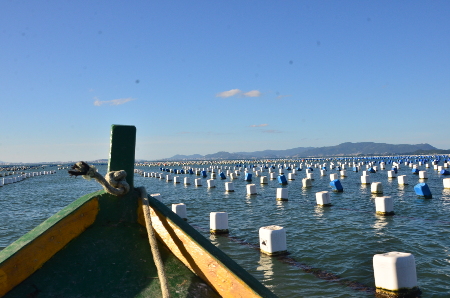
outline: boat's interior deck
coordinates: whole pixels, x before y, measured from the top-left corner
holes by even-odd
[[[128,223],[123,222],[116,224],[94,224],[54,256],[41,268],[3,297],[16,297],[155,297],[161,297],[160,285],[156,268],[154,264],[145,228],[136,223]],[[169,283],[171,297],[220,297],[213,290],[194,274],[162,245],[159,245]]]

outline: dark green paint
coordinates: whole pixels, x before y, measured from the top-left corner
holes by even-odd
[[[161,297],[161,290],[156,268],[154,264],[145,228],[136,223],[115,222],[107,224],[94,224],[46,263],[43,267],[3,297],[32,297],[38,290],[37,297]],[[219,297],[216,293],[205,284],[200,278],[196,276],[168,250],[160,244],[159,248],[161,252],[168,278],[171,297]]]
[[[113,171],[117,171],[122,170],[126,171],[127,175],[126,179],[131,188],[135,187],[134,186],[133,181],[134,171],[135,155],[136,133],[136,126],[116,125],[112,125],[111,130],[110,153],[108,167],[108,172]]]

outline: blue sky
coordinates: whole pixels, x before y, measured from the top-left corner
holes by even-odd
[[[450,149],[448,126],[450,102],[450,1],[53,1],[0,1],[0,98],[2,122],[0,133],[0,161],[12,162],[71,161],[108,158],[110,124],[136,125],[137,129],[137,158],[152,160],[180,154],[207,154],[222,151],[230,152],[329,146],[347,142],[371,141],[398,144],[428,143],[442,149]]]

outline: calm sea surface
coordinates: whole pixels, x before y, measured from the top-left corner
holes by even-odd
[[[344,188],[343,193],[331,193],[332,207],[317,207],[315,201],[315,192],[330,190],[329,173],[337,173],[336,169],[327,171],[327,176],[320,176],[319,168],[314,168],[314,179],[311,188],[303,188],[301,179],[306,177],[305,170],[297,172],[296,179],[288,183],[289,201],[283,202],[276,201],[276,190],[280,185],[277,180],[268,180],[268,184],[262,185],[254,174],[252,183],[256,184],[257,195],[248,196],[243,174],[233,181],[235,193],[226,193],[224,183],[231,180],[215,179],[216,188],[207,189],[207,178],[202,178],[204,186],[196,187],[193,180],[199,176],[191,175],[191,185],[177,184],[160,179],[143,177],[135,173],[135,186],[145,186],[148,193],[160,193],[165,204],[170,207],[172,203],[183,203],[187,204],[188,222],[201,233],[280,297],[373,297],[374,282],[372,260],[374,254],[396,251],[411,253],[415,256],[419,286],[423,292],[422,297],[450,297],[450,189],[443,189],[443,176],[433,169],[420,166],[419,170],[427,170],[429,179],[423,181],[411,173],[411,168],[402,164],[398,174],[408,176],[409,185],[398,185],[397,179],[388,179],[387,174],[388,164],[386,168],[370,175],[372,182],[382,182],[385,196],[393,196],[395,216],[379,216],[375,214],[374,196],[370,191],[370,185],[360,185],[361,170],[358,174],[347,168],[348,177],[339,178]],[[0,250],[5,247],[80,196],[101,189],[97,183],[79,178],[70,178],[66,170],[57,170],[56,174],[32,177],[20,182],[0,187]],[[278,224],[286,229],[289,255],[282,257],[269,257],[259,253],[259,227]],[[228,211],[230,236],[213,236],[209,234],[209,212]],[[429,186],[433,195],[433,199],[422,199],[414,193],[414,185],[425,181]],[[158,167],[135,166],[140,170],[147,172],[161,172]],[[106,166],[99,166],[99,173],[106,174]],[[208,166],[190,165],[201,169]],[[261,175],[270,176],[266,170]],[[180,175],[182,183],[185,175]]]

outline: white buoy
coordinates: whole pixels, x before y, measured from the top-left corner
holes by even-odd
[[[216,179],[217,177],[216,173],[211,173],[210,178],[212,179]]]
[[[330,181],[332,181],[338,179],[338,174],[337,173],[333,173],[331,174],[330,175]]]
[[[374,182],[372,183],[371,184],[371,193],[374,194],[381,194],[383,193],[383,189],[382,184],[381,182]]]
[[[393,200],[393,198],[389,197],[377,197],[375,198],[376,214],[381,215],[394,215]]]
[[[202,186],[202,183],[201,178],[197,178],[195,179],[194,180],[194,185],[197,186]]]
[[[229,233],[228,222],[228,216],[227,212],[211,212],[210,215],[210,233],[217,234],[224,234]]]
[[[444,169],[443,166],[438,166],[438,169],[436,169],[440,172]]]
[[[331,194],[327,191],[316,192],[316,201],[317,205],[326,206],[330,206],[331,204],[330,195]]]
[[[276,200],[281,201],[288,201],[288,189],[286,188],[277,188],[276,196]]]
[[[270,179],[272,180],[277,178],[277,177],[276,173],[272,172],[270,174]]]
[[[326,176],[326,170],[320,170],[321,177],[322,176]]]
[[[186,185],[190,185],[191,184],[190,181],[190,177],[184,177],[184,184]]]
[[[398,252],[390,252],[382,254],[375,254],[373,258],[373,263],[376,292],[382,294],[387,295],[387,297],[400,297],[400,293],[404,297],[417,297],[411,294],[418,293],[419,291],[417,280],[416,268],[414,256],[410,253]]]
[[[228,192],[234,192],[234,187],[233,182],[225,182],[225,191]]]
[[[362,171],[362,175],[364,176],[368,176],[368,171]]]
[[[311,179],[309,180],[314,180],[313,175],[313,173],[307,173],[306,178]]]
[[[208,179],[207,182],[207,187],[210,188],[215,188],[215,184],[213,179]]]
[[[187,216],[186,205],[183,203],[179,203],[177,204],[172,204],[172,211],[182,218],[183,220],[187,220]]]
[[[443,181],[443,187],[446,189],[450,189],[450,178],[444,178]]]
[[[174,183],[177,184],[175,183],[180,183],[180,177],[179,176],[175,176],[173,179]]]
[[[277,255],[287,253],[286,236],[285,230],[282,226],[270,225],[272,226],[261,227],[259,230],[259,235],[260,251],[265,254],[270,255]]]
[[[419,171],[419,179],[428,179],[427,171]]]
[[[295,180],[295,174],[291,173],[289,173],[288,176],[288,180]]]
[[[231,180],[238,178],[237,177],[235,173],[230,173],[229,177],[230,177]]]
[[[364,175],[362,176],[361,177],[361,184],[368,184],[372,183],[370,181],[370,176],[366,176],[368,175],[364,176]]]
[[[449,164],[448,163],[444,163],[443,167],[444,165],[444,168],[448,168],[449,166]]]
[[[429,163],[426,163],[425,166],[427,168],[429,168]]]
[[[405,175],[399,175],[398,178],[398,184],[401,185],[408,185],[407,176]]]
[[[260,179],[260,183],[263,184],[268,184],[268,181],[267,176],[261,176]]]
[[[149,196],[154,197],[152,198],[159,200],[157,201],[162,201],[162,198],[160,193],[154,193],[156,194],[152,194]]]
[[[302,180],[302,184],[303,188],[312,187],[312,182],[310,178],[303,178]]]
[[[340,176],[343,177],[347,177],[347,171],[345,170],[341,170],[340,172]]]
[[[247,191],[247,195],[254,195],[258,194],[256,192],[256,185],[254,184],[247,184],[246,187]]]
[[[397,176],[398,175],[394,172],[396,171],[391,170],[387,171],[388,177],[389,178],[396,178]]]

